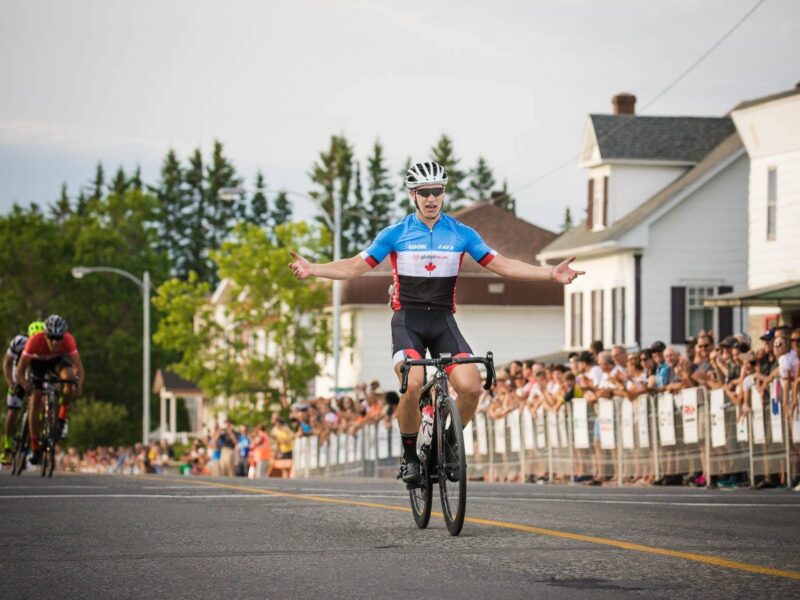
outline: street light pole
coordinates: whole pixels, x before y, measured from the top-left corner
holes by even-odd
[[[341,327],[340,321],[341,305],[341,280],[333,280],[333,342],[334,364],[334,399],[339,392],[340,380],[340,349]],[[342,225],[341,204],[341,199],[339,194],[334,189],[334,242],[333,261],[341,260],[341,229]]]
[[[150,404],[150,296],[151,285],[149,271],[144,271],[142,280],[124,270],[110,267],[81,267],[72,268],[71,273],[74,277],[79,279],[90,273],[110,273],[120,275],[132,281],[139,287],[143,297],[143,376],[142,380],[143,386],[143,430],[142,439],[144,444],[149,444]]]

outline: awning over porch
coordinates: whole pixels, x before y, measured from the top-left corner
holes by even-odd
[[[717,295],[704,299],[704,306],[709,307],[767,307],[800,306],[800,281],[792,281],[765,287]]]

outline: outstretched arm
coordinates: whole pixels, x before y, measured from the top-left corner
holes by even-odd
[[[365,273],[370,270],[370,265],[359,255],[350,258],[322,264],[318,263],[312,263],[295,252],[290,252],[295,261],[289,264],[289,266],[296,278],[302,280],[312,276],[320,277],[337,280],[346,280],[355,278]]]
[[[572,270],[569,265],[574,261],[575,257],[566,260],[554,267],[532,265],[516,259],[511,259],[498,254],[485,267],[491,271],[505,278],[530,281],[555,281],[566,285],[570,283],[578,276],[585,272]]]

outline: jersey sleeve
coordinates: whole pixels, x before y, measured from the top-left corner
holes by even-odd
[[[485,243],[481,236],[471,227],[461,224],[465,243],[465,251],[477,262],[482,266],[487,266],[493,259],[497,253]]]
[[[79,353],[78,352],[77,344],[74,338],[71,334],[67,333],[64,337],[63,344],[64,344],[62,352],[67,355],[72,356]]]
[[[378,266],[394,249],[399,229],[397,225],[393,225],[385,228],[380,232],[368,248],[361,252],[360,256],[368,263],[371,268]]]

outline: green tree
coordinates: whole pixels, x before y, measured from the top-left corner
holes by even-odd
[[[71,216],[72,212],[71,203],[68,194],[66,182],[62,184],[60,196],[56,203],[51,206],[50,213],[53,220],[56,224],[61,224]]]
[[[94,179],[92,183],[93,187],[92,193],[90,197],[91,199],[98,200],[103,197],[104,193],[105,177],[104,169],[101,162],[97,163]]]
[[[384,222],[374,218],[365,221],[366,230],[365,235],[367,241],[374,239],[377,235],[392,219],[394,197],[389,175],[389,171],[385,163],[384,151],[380,141],[376,139],[372,154],[368,159],[367,174],[367,191],[368,195],[367,206],[368,213],[374,217],[385,217]]]
[[[310,379],[318,374],[317,354],[328,351],[329,339],[324,310],[329,301],[330,287],[324,282],[298,282],[286,267],[291,260],[289,249],[294,248],[308,256],[318,258],[327,246],[329,238],[320,228],[311,229],[304,223],[290,223],[277,226],[274,239],[264,230],[250,224],[242,224],[234,230],[233,238],[223,243],[219,251],[213,253],[221,277],[230,282],[231,290],[224,308],[227,320],[234,327],[223,331],[207,301],[210,290],[208,283],[199,281],[194,274],[186,281],[171,279],[159,288],[153,304],[165,314],[153,339],[166,349],[182,351],[182,359],[172,367],[182,376],[194,380],[207,394],[232,396],[255,405],[265,398],[276,398],[285,392],[304,392]],[[270,342],[270,353],[264,353],[248,341],[262,336]]]
[[[256,176],[255,183],[255,191],[250,203],[250,209],[246,217],[247,221],[259,227],[268,227],[270,223],[270,214],[268,201],[265,193],[266,185],[263,174],[259,171]]]
[[[129,183],[122,166],[120,166],[117,171],[112,181],[109,185],[109,191],[121,195],[128,189]]]
[[[138,164],[133,175],[128,182],[128,186],[136,190],[142,190],[143,184],[141,176],[141,168]]]
[[[459,167],[460,160],[455,156],[452,141],[447,135],[442,134],[436,145],[431,150],[431,159],[444,167],[448,174],[447,197],[449,205],[446,209],[450,212],[454,211],[464,206],[467,195],[464,189],[466,175]]]
[[[119,444],[128,437],[129,421],[127,409],[123,405],[101,401],[87,401],[78,403],[75,409],[70,415],[70,421],[69,444],[76,447],[79,452],[99,446],[110,446]]]
[[[516,201],[510,193],[508,189],[507,181],[504,181],[502,190],[496,191],[492,191],[490,195],[490,201],[494,204],[516,215]]]
[[[212,251],[217,249],[230,232],[237,219],[243,212],[245,200],[241,195],[235,201],[220,197],[219,192],[222,188],[233,188],[241,186],[241,179],[237,176],[235,168],[232,163],[224,154],[222,143],[215,139],[210,163],[207,168],[205,189],[207,205],[210,209],[207,214],[206,233],[209,237],[209,247]]]
[[[292,217],[292,206],[287,194],[284,190],[278,192],[275,198],[270,216],[273,227],[285,224],[291,221]]]
[[[412,165],[412,161],[410,157],[407,157],[403,167],[400,172],[400,183],[398,189],[397,205],[399,208],[399,212],[404,216],[414,210],[413,204],[410,203],[408,191],[405,184],[405,179],[408,171]]]
[[[184,268],[186,274],[193,270],[203,280],[210,279],[210,268],[207,261],[208,239],[205,229],[208,208],[203,159],[199,148],[190,156],[188,166],[184,172],[184,180],[189,208],[189,217],[187,225],[188,233],[186,244],[187,259]]]
[[[470,171],[469,188],[469,199],[475,202],[488,199],[491,191],[495,184],[495,180],[491,169],[486,161],[483,157],[479,157],[475,168]]]
[[[190,268],[190,246],[192,230],[192,205],[190,192],[184,184],[184,174],[178,158],[174,150],[170,149],[162,162],[159,184],[151,188],[158,201],[157,207],[158,239],[156,247],[160,251],[166,253],[171,263],[171,274],[186,279]]]

